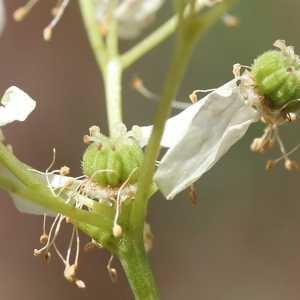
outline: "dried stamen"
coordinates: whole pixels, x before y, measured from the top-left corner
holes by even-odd
[[[108,262],[107,267],[108,273],[112,282],[115,283],[117,281],[118,275],[117,270],[115,268],[111,267],[111,266],[114,256],[111,256]]]
[[[30,0],[23,6],[22,6],[15,10],[15,11],[13,15],[14,20],[18,22],[23,20],[24,19],[39,0]]]
[[[44,29],[43,34],[44,40],[48,41],[51,39],[53,30],[63,16],[64,12],[70,1],[71,0],[62,0],[59,6],[56,6],[56,13],[54,17],[48,26]]]

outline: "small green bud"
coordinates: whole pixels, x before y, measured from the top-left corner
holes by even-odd
[[[279,45],[281,50],[274,50],[266,52],[257,58],[252,66],[252,70],[251,72],[255,80],[259,94],[265,97],[269,101],[270,109],[280,109],[284,108],[287,112],[292,112],[298,110],[300,107],[300,102],[296,100],[300,99],[300,64],[299,57],[294,54],[292,47],[286,47],[284,43],[279,40],[276,45]]]
[[[133,184],[137,182],[141,166],[142,166],[144,155],[143,151],[133,138],[124,136],[112,139],[105,137],[98,142],[96,141],[89,145],[83,156],[82,167],[83,172],[86,176],[90,177],[92,181],[102,186],[108,186],[115,187],[119,186],[127,180],[129,183]]]

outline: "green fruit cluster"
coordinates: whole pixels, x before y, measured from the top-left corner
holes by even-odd
[[[284,108],[286,112],[292,112],[300,109],[300,103],[296,100],[300,98],[300,65],[293,59],[281,51],[273,50],[264,53],[255,60],[251,72],[254,77],[257,86],[258,92],[268,100],[272,109],[280,109]]]
[[[115,187],[119,186],[127,180],[132,184],[136,183],[143,163],[144,153],[136,141],[131,138],[123,138],[113,141],[109,139],[100,143],[94,142],[88,146],[83,156],[82,167],[83,172],[86,176],[90,177],[92,181],[102,186],[106,186]]]

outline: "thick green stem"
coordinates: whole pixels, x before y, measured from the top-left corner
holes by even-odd
[[[156,287],[154,279],[143,244],[136,244],[132,238],[128,238],[123,246],[122,244],[118,253],[118,256],[125,272],[130,285],[135,296],[136,300],[159,300],[159,292]]]

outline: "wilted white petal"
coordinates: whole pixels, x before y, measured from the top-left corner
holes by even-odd
[[[136,0],[132,1],[128,0],[122,2],[118,7],[115,12],[116,17],[119,22],[119,36],[124,39],[131,39],[136,37],[140,34],[143,29],[149,25],[153,19],[157,10],[160,8],[163,2],[162,0]]]
[[[6,20],[5,12],[4,1],[2,0],[0,0],[0,34],[1,34],[4,28]]]
[[[162,145],[170,148],[161,161],[155,175],[155,180],[163,194],[170,200],[177,194],[188,187],[212,167],[229,149],[234,144],[244,135],[251,123],[258,121],[259,115],[255,110],[246,105],[240,94],[235,80],[233,80],[208,95],[176,116],[168,120],[166,126],[162,141]],[[142,128],[144,135],[144,142],[151,133],[151,127]]]
[[[137,37],[141,32],[153,19],[157,10],[160,8],[164,0],[120,0],[114,12],[114,16],[118,22],[119,26],[118,31],[119,36],[124,39],[131,39]],[[105,18],[107,17],[110,4],[110,0],[97,0],[97,19],[101,22],[105,22]]]
[[[15,194],[11,193],[9,193],[17,209],[22,213],[24,213],[36,215],[41,215],[46,214],[49,216],[54,216],[57,214],[33,202],[28,199],[23,198]],[[58,189],[64,186],[70,179],[70,177],[53,174],[49,174],[48,176],[50,185],[54,189]],[[1,169],[1,174],[14,180],[17,180],[14,176],[10,174],[7,170]],[[41,174],[37,174],[41,179],[45,181],[45,184],[47,184],[46,180],[46,176]]]
[[[27,199],[21,197],[15,194],[10,193],[11,198],[12,198],[14,203],[16,207],[21,213],[25,213],[35,215],[42,215],[47,214],[47,216],[56,216],[56,213],[54,213],[35,203]]]
[[[28,116],[34,109],[36,105],[36,103],[30,96],[17,87],[13,86],[8,88],[2,98],[1,101],[2,106],[0,106],[0,126],[3,126],[17,120],[20,121],[24,121]]]
[[[27,199],[25,199],[17,195],[10,193],[10,195],[12,198],[16,207],[20,212],[30,214],[37,215],[41,215],[46,214],[49,216],[56,216],[56,213],[49,210]],[[48,176],[49,182],[52,188],[54,189],[58,189],[64,186],[70,179],[70,177],[59,175],[53,174],[49,174]],[[45,181],[45,184],[47,184],[45,175],[37,174],[41,179]]]

